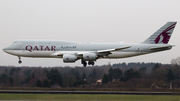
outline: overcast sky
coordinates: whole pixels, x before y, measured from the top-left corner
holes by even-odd
[[[4,47],[10,44],[14,41],[20,39],[53,39],[74,41],[83,42],[97,42],[114,43],[118,42],[133,43],[137,43],[142,42],[167,22],[170,21],[176,21],[178,22],[170,40],[170,43],[177,45],[170,50],[162,52],[128,58],[120,59],[105,59],[97,60],[96,65],[103,65],[109,62],[112,64],[116,63],[129,62],[152,62],[169,63],[174,58],[180,56],[180,23],[179,25],[180,17],[180,0],[0,0],[0,58],[0,65],[29,66],[82,66],[79,60],[75,63],[62,63],[63,59],[41,58],[22,58],[23,63],[20,65],[18,63],[18,57],[10,55],[2,51],[3,47]]]

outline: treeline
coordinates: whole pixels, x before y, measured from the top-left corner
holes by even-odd
[[[0,66],[0,86],[3,87],[50,87],[54,88],[59,87],[88,87],[92,88],[93,87],[104,88],[108,87],[109,88],[123,87],[150,88],[168,88],[173,85],[173,88],[179,88],[180,86],[180,66],[178,65],[163,64],[157,63],[131,63],[127,64],[125,63],[121,63],[119,64],[108,65],[89,67],[83,68],[85,67],[51,67],[22,67],[4,66]],[[97,80],[101,80],[102,78],[102,84],[98,82],[97,84]]]

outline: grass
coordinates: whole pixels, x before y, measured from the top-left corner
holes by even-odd
[[[180,89],[175,89],[163,88],[159,89],[151,88],[137,88],[127,87],[129,88],[124,87],[120,87],[116,88],[118,87],[110,88],[93,87],[92,89],[89,85],[87,88],[87,86],[84,88],[77,87],[73,87],[57,88],[48,88],[44,87],[46,88],[42,87],[0,87],[0,90],[39,90],[43,91],[41,90],[46,91],[138,91],[153,92],[180,92]]]
[[[180,101],[180,96],[178,95],[119,95],[103,94],[105,95],[99,94],[94,95],[90,94],[0,94],[0,100],[51,100],[68,101]]]

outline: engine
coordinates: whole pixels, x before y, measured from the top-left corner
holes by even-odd
[[[63,57],[63,62],[75,62],[77,60],[77,56],[70,54],[64,54]]]
[[[97,55],[94,53],[87,53],[83,54],[83,60],[86,61],[95,61],[97,59]]]

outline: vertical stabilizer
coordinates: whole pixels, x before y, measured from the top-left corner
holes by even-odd
[[[142,43],[155,44],[167,44],[168,43],[174,29],[177,22],[168,22],[158,30],[147,39]]]

